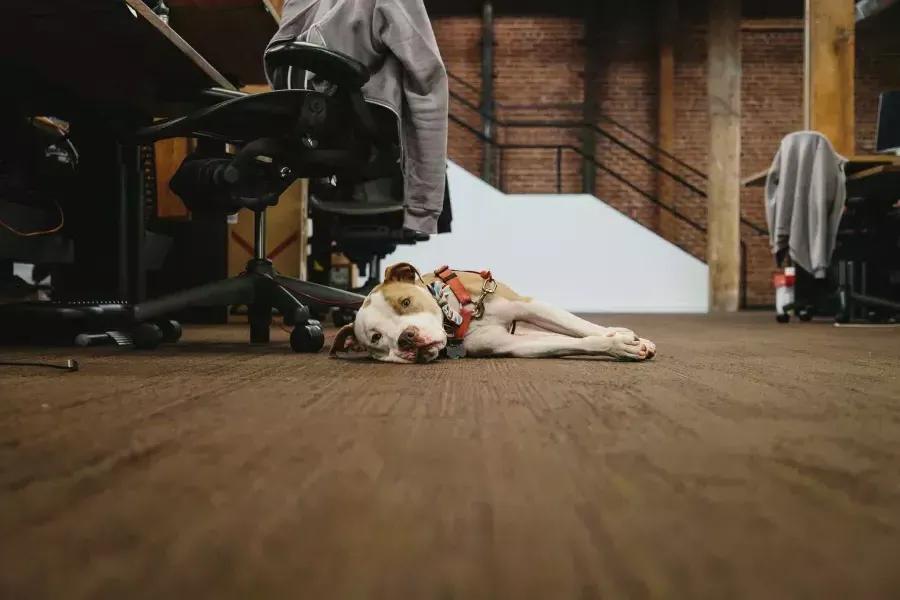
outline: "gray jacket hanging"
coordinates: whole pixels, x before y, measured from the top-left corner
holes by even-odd
[[[437,232],[437,221],[443,207],[446,169],[449,96],[447,74],[422,0],[284,0],[280,28],[269,44],[291,39],[322,45],[350,56],[367,66],[372,75],[362,92],[366,100],[390,110],[397,117],[404,184],[405,227],[431,235]]]
[[[835,247],[838,229],[846,199],[846,182],[844,167],[847,159],[837,153],[827,138],[818,132],[800,130],[783,137],[768,174],[765,189],[766,215],[773,255],[783,255],[786,250],[795,264],[818,278],[824,278]]]

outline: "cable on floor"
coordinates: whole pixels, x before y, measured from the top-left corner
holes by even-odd
[[[48,368],[66,371],[69,372],[74,372],[79,370],[79,362],[73,359],[67,359],[64,364],[60,364],[44,362],[22,362],[0,361],[0,366],[36,367],[41,368]]]

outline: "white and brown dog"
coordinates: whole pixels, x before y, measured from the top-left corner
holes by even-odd
[[[358,311],[354,323],[345,326],[338,332],[331,349],[331,355],[350,351],[365,352],[376,360],[402,363],[431,362],[444,351],[450,356],[543,358],[582,355],[606,356],[626,360],[646,360],[656,355],[656,345],[625,328],[607,328],[586,321],[568,312],[520,295],[505,285],[494,280],[489,272],[452,271],[445,266],[423,277],[410,263],[399,263],[386,268],[383,283],[374,288]],[[517,321],[545,330],[520,336],[513,333]]]

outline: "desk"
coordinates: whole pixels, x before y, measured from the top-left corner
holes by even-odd
[[[849,179],[858,173],[882,166],[900,165],[900,157],[889,155],[858,155],[849,158],[845,168],[845,172]],[[770,168],[766,169],[755,173],[743,179],[741,183],[742,187],[760,187],[764,186]]]
[[[141,0],[54,0],[50,2],[17,2],[4,4],[0,28],[0,68],[4,68],[5,85],[20,92],[7,100],[16,109],[32,115],[55,115],[72,123],[73,139],[82,157],[79,165],[80,183],[72,195],[82,204],[67,217],[67,232],[76,239],[76,263],[53,276],[74,297],[138,301],[144,297],[144,206],[141,197],[137,151],[120,145],[121,137],[154,117],[181,114],[197,101],[202,90],[209,87],[236,88],[179,35],[159,19]]]
[[[895,174],[900,174],[900,157],[897,161],[891,164],[884,164],[868,168],[850,175],[846,178],[847,182],[860,181],[876,177]]]
[[[4,3],[0,28],[0,61],[8,66],[5,73],[24,80],[35,80],[56,91],[60,97],[53,100],[90,106],[134,110],[154,117],[178,111],[177,105],[192,102],[198,90],[214,86],[235,89],[233,85],[180,36],[163,22],[140,0],[54,0],[50,2],[20,2]],[[41,97],[29,99],[40,102]]]
[[[220,69],[230,79],[240,87],[248,85],[262,85],[267,83],[263,65],[263,55],[266,46],[277,31],[280,17],[281,3],[273,4],[272,0],[167,0],[170,10],[169,23],[176,32]]]
[[[846,181],[847,197],[863,197],[872,202],[880,203],[886,206],[894,205],[900,197],[900,158],[896,162],[874,166],[847,176]]]

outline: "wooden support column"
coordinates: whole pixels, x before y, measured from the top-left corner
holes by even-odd
[[[658,105],[658,147],[665,152],[673,155],[675,142],[675,63],[674,48],[677,29],[678,13],[678,0],[659,0],[658,21],[659,42]],[[663,172],[656,170],[656,187],[659,200],[665,204],[675,208],[674,180]],[[673,216],[655,206],[654,227],[657,232],[665,237],[671,232]],[[674,173],[674,166],[667,156],[660,152],[657,157],[658,163]]]
[[[583,109],[582,116],[584,125],[580,131],[581,136],[582,152],[584,156],[582,163],[582,193],[593,195],[597,193],[596,186],[596,166],[593,158],[596,153],[597,136],[595,129],[598,117],[598,91],[600,75],[600,57],[602,50],[602,40],[598,25],[600,8],[595,1],[584,2],[583,12],[584,34],[584,45]]]
[[[489,183],[494,184],[495,149],[491,142],[495,141],[495,129],[493,120],[496,116],[496,109],[494,97],[494,12],[492,0],[484,0],[482,7],[481,73],[482,77],[480,109],[482,113],[482,134],[487,141],[482,143],[482,179]]]
[[[711,312],[737,312],[739,308],[741,259],[740,246],[740,161],[741,139],[740,125],[741,89],[741,0],[710,0],[708,39],[708,107],[710,131],[707,214],[707,260],[710,275],[709,288]]]
[[[854,92],[855,32],[855,10],[852,2],[840,0],[806,0],[805,21],[805,82],[804,105],[805,128],[821,132],[831,141],[836,151],[846,156],[855,154]]]

